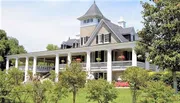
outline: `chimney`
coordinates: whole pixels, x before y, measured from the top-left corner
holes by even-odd
[[[120,17],[120,20],[118,22],[119,26],[122,26],[120,27],[125,28],[126,27],[126,23],[124,19],[122,18],[124,17]]]

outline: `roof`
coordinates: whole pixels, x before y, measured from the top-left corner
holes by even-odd
[[[129,40],[128,40],[122,35],[127,34],[131,34],[134,29],[133,27],[126,28],[122,28],[122,27],[115,24],[107,20],[102,19],[95,29],[93,33],[92,33],[90,38],[87,43],[86,46],[89,46],[91,42],[95,37],[95,36],[97,33],[101,28],[104,22],[105,26],[106,24],[107,26],[115,35],[119,41],[120,42],[129,42]]]
[[[68,40],[63,42],[62,44],[64,45],[73,46],[73,43],[79,43],[81,41],[78,39],[68,39]]]
[[[109,19],[105,18],[99,9],[95,2],[94,2],[86,13],[82,16],[78,18],[78,20],[82,20],[90,17],[96,17],[108,20]]]
[[[109,21],[105,20],[104,21],[109,28],[113,31],[118,38],[118,40],[119,38],[121,42],[128,42],[128,40],[122,35],[123,33],[124,30],[125,32],[124,28],[121,27]]]

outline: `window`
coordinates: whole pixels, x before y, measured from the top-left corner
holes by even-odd
[[[89,19],[87,19],[87,23],[89,23]]]
[[[100,34],[99,36],[98,34],[98,44],[102,44],[103,42],[104,37],[103,39],[104,35],[104,34]]]
[[[86,20],[82,21],[85,23],[86,23]]]
[[[108,34],[101,34],[97,35],[96,40],[96,44],[110,43],[111,41],[111,34],[110,33]]]
[[[98,24],[100,21],[100,19],[98,19]]]
[[[91,22],[93,22],[93,19],[90,19]]]
[[[109,34],[105,34],[105,39],[104,37],[105,41],[104,39],[105,43],[109,43]]]
[[[81,37],[81,45],[83,45],[83,37]]]

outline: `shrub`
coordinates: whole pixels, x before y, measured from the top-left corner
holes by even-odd
[[[109,101],[113,101],[116,97],[117,99],[117,93],[115,87],[111,84],[110,83],[103,79],[97,79],[99,80],[94,80],[88,81],[87,85],[87,89],[88,93],[87,92],[88,96],[87,97],[89,101],[97,101],[99,103],[109,103]]]
[[[146,86],[141,88],[140,91],[141,91],[139,96],[140,98],[138,100],[139,103],[174,103],[172,102],[178,101],[178,95],[173,93],[175,92],[174,91],[171,86],[167,86],[166,84],[161,81],[148,81],[146,84]]]

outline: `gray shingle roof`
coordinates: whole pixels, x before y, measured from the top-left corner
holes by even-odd
[[[132,33],[128,31],[130,29],[127,30],[109,21],[105,20],[104,20],[107,25],[107,27],[108,25],[111,30],[112,28],[112,32],[113,30],[116,36],[117,34],[117,36],[120,40],[122,42],[128,42],[128,41],[123,35],[123,33],[127,33],[125,34],[130,33],[128,34]]]
[[[97,3],[93,3],[87,12],[82,16],[77,19],[79,20],[83,20],[85,18],[92,17],[96,17],[101,18],[107,20],[109,19],[105,18],[101,12],[96,4]]]
[[[63,42],[62,44],[64,45],[73,46],[73,43],[79,43],[81,41],[78,39],[70,39],[68,40]]]

